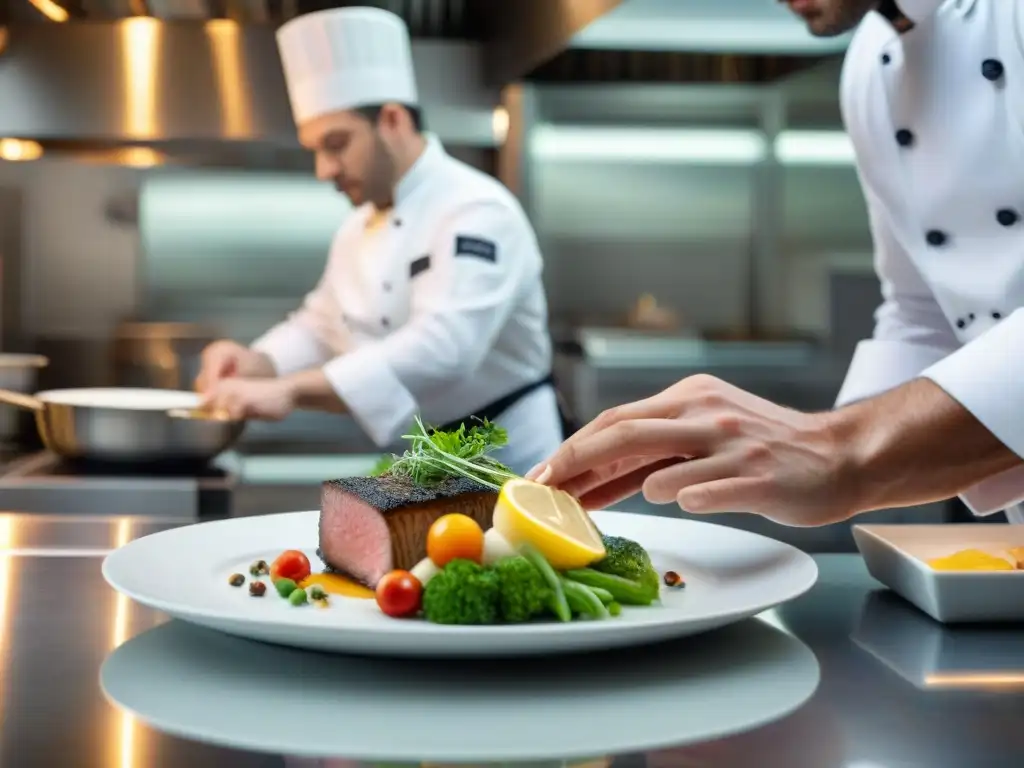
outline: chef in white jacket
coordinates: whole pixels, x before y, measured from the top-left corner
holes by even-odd
[[[841,85],[842,109],[868,206],[883,297],[872,338],[859,344],[833,413],[805,414],[782,408],[707,376],[687,379],[655,397],[604,413],[530,474],[583,495],[591,506],[602,506],[642,489],[651,502],[677,502],[690,512],[751,511],[797,526],[834,522],[871,509],[911,505],[959,495],[977,516],[1006,509],[1011,522],[1024,523],[1020,505],[1024,494],[1024,122],[1024,0],[786,0],[816,35],[836,35],[858,27],[847,55]]]
[[[302,144],[315,153],[317,178],[331,181],[358,206],[336,233],[322,278],[297,311],[248,347],[226,340],[207,347],[197,385],[207,404],[241,417],[277,420],[299,407],[351,414],[378,446],[392,447],[419,414],[430,425],[448,427],[486,417],[507,429],[509,446],[497,457],[521,473],[556,448],[563,436],[551,375],[552,353],[542,275],[542,259],[532,227],[515,197],[495,179],[447,155],[437,139],[420,131],[418,100],[408,30],[399,16],[374,8],[344,8],[302,15],[280,27],[278,40],[290,101]]]

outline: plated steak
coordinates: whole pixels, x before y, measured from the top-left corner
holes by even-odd
[[[459,513],[472,517],[485,531],[491,527],[497,492],[464,478],[452,478],[435,487],[418,486],[407,478],[385,475],[378,477],[356,477],[325,481],[322,486],[319,528],[319,555],[329,569],[353,578],[373,588],[384,575],[394,569],[410,569],[426,556],[427,533],[435,520],[448,513]]]

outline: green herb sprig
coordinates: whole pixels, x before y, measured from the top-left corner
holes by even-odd
[[[402,456],[396,456],[386,472],[394,476],[406,477],[418,485],[425,486],[437,485],[453,477],[464,477],[492,490],[500,490],[505,481],[518,477],[508,468],[488,455],[507,444],[507,431],[486,419],[467,429],[464,423],[455,431],[441,431],[426,427],[420,418],[416,416],[414,433],[402,436],[412,444]],[[378,467],[385,466],[383,460]]]

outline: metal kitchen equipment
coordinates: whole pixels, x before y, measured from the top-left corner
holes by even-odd
[[[47,366],[49,362],[47,358],[39,355],[5,354],[0,353],[0,389],[21,393],[28,393],[34,391],[39,370]],[[19,430],[18,412],[8,408],[0,408],[0,443],[7,443],[17,437]]]
[[[200,468],[193,464],[166,463],[146,466],[110,465],[99,463],[70,462],[48,452],[37,452],[32,454],[12,457],[0,456],[0,509],[33,514],[111,517],[122,516],[169,517],[186,521],[196,521],[230,515],[235,491],[240,483],[242,464],[238,454],[227,452]],[[103,541],[97,545],[109,546],[111,542]]]
[[[178,390],[191,388],[200,368],[201,353],[206,346],[222,336],[216,329],[195,323],[177,322],[133,322],[121,322],[115,330],[113,344],[113,367],[116,386]]]
[[[183,462],[195,464],[207,462],[230,447],[242,434],[246,422],[231,419],[222,414],[196,410],[197,396],[192,392],[142,389],[93,389],[53,390],[30,395],[0,390],[0,402],[34,411],[39,436],[47,449],[66,459],[115,462],[130,464]]]

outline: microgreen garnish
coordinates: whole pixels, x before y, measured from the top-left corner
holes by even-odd
[[[502,428],[486,419],[467,429],[465,423],[453,431],[441,431],[425,426],[420,418],[416,416],[414,433],[402,436],[412,444],[401,456],[394,457],[387,473],[394,476],[407,477],[417,485],[426,486],[435,485],[453,477],[464,477],[493,490],[500,490],[504,482],[518,476],[488,454],[507,444],[507,432]],[[385,466],[383,460],[377,464],[379,469]]]

